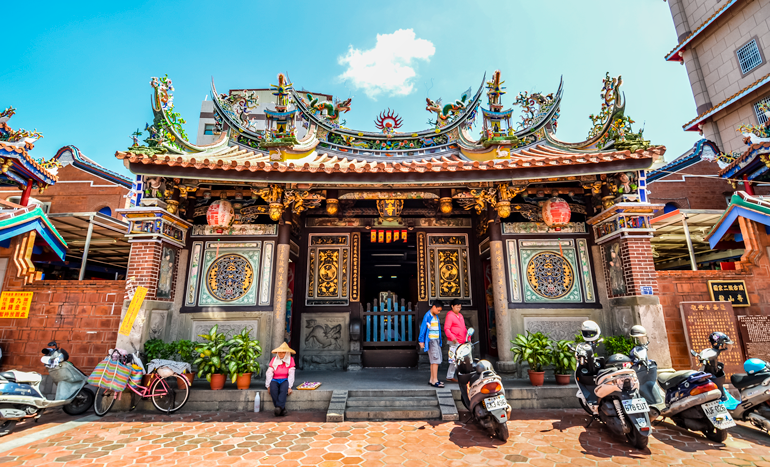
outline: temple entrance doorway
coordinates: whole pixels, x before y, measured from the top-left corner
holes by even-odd
[[[368,367],[413,367],[417,365],[418,355],[416,350],[419,331],[416,306],[418,298],[417,287],[417,252],[415,235],[405,230],[375,230],[362,234],[361,253],[362,348],[363,366]]]

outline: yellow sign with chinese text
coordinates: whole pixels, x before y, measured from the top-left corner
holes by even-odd
[[[136,290],[134,295],[129,305],[128,309],[119,329],[119,334],[129,336],[129,335],[148,290],[144,287],[139,286]]]
[[[33,296],[33,292],[3,292],[0,295],[0,318],[17,318],[24,319],[28,318],[30,308]]]

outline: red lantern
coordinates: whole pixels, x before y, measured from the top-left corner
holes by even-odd
[[[553,197],[542,204],[542,216],[544,221],[547,226],[559,230],[564,227],[569,223],[571,215],[571,211],[568,203],[564,199],[557,197]]]
[[[231,202],[224,200],[216,200],[208,208],[206,216],[208,225],[220,227],[230,227],[234,217],[234,212]]]

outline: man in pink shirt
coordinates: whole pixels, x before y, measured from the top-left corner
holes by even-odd
[[[463,316],[460,312],[462,307],[460,300],[454,299],[451,303],[450,310],[445,318],[444,331],[450,346],[449,351],[449,367],[447,375],[447,381],[456,382],[455,373],[456,369],[455,360],[453,356],[456,350],[459,345],[466,342],[467,338],[467,330]]]

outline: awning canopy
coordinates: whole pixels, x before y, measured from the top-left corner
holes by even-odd
[[[689,265],[696,269],[698,263],[728,258],[743,254],[739,244],[734,249],[716,250],[709,243],[706,237],[723,214],[723,210],[709,210],[679,209],[651,219],[652,224],[655,229],[654,237],[651,241],[654,251],[654,262],[657,269],[669,269]]]
[[[735,193],[732,197],[727,209],[722,214],[706,237],[712,248],[723,239],[725,235],[735,231],[735,225],[739,217],[743,217],[749,219],[770,228],[770,201],[762,197],[757,197],[749,195],[745,192],[741,191]]]
[[[51,248],[51,249],[58,257],[63,259],[68,246],[65,240],[50,221],[40,206],[36,205],[25,207],[4,200],[0,200],[0,241],[4,241],[34,231],[41,240]]]
[[[130,251],[130,245],[125,235],[128,230],[128,224],[120,220],[95,212],[84,212],[80,213],[63,213],[49,214],[49,219],[66,240],[69,247],[67,256],[83,260],[84,265],[86,261],[92,262],[119,268],[127,268]]]

